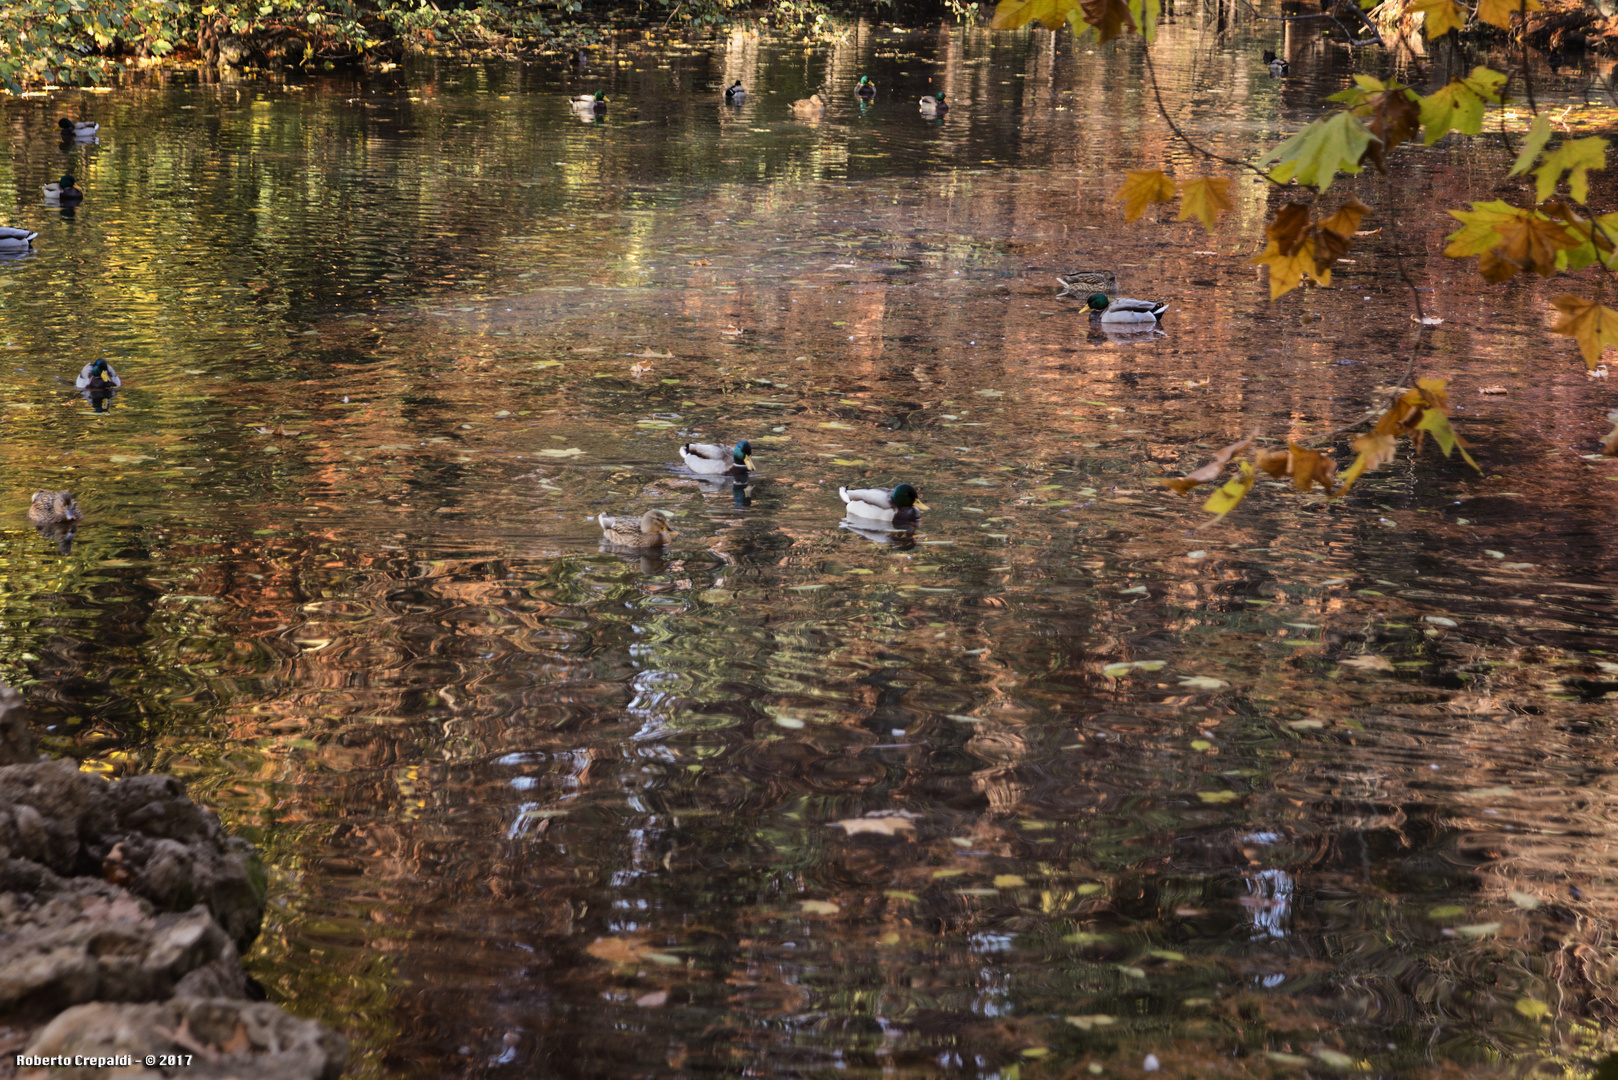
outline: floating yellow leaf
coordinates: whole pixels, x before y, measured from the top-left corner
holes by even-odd
[[[840,906],[833,902],[817,900],[805,900],[800,903],[800,908],[804,914],[823,915],[837,914],[840,910]]]
[[[1151,203],[1167,202],[1174,197],[1175,183],[1160,170],[1130,170],[1124,183],[1114,195],[1114,200],[1126,202],[1126,222],[1131,222],[1139,218]]]
[[[994,877],[993,884],[996,888],[1010,888],[1023,887],[1027,885],[1026,880],[1019,875],[1013,874],[1002,874]]]
[[[1237,792],[1223,790],[1219,791],[1210,791],[1198,792],[1198,796],[1203,802],[1215,804],[1232,802],[1237,800],[1240,796]]]
[[[1210,234],[1214,232],[1216,220],[1219,214],[1231,208],[1232,202],[1229,192],[1231,180],[1225,177],[1205,176],[1187,181],[1181,185],[1181,208],[1177,220],[1183,221],[1195,216]]]

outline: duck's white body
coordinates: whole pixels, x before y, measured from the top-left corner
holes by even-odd
[[[91,386],[93,363],[87,363],[82,369],[75,384],[78,389],[85,389]],[[108,383],[113,387],[121,387],[121,379],[109,363],[105,371],[104,381]]]
[[[839,494],[845,505],[845,511],[849,517],[891,523],[901,508],[894,505],[890,491],[879,489],[849,489],[839,487]]]
[[[724,92],[725,99],[728,103],[739,104],[745,100],[747,92],[743,86],[739,82],[726,88]]]
[[[936,115],[948,110],[948,104],[932,96],[925,96],[919,99],[919,110],[926,115]]]
[[[607,104],[605,100],[598,100],[592,95],[582,95],[577,97],[569,99],[571,107],[577,112],[588,115],[600,114],[606,111]]]
[[[38,234],[32,231],[11,227],[0,227],[0,252],[16,252],[31,249],[31,242]]]
[[[713,444],[687,443],[678,448],[682,459],[689,469],[697,474],[714,475],[726,474],[736,467],[731,448]]]
[[[88,139],[96,136],[100,127],[100,123],[87,121],[76,121],[72,123],[71,136],[77,139]],[[65,137],[69,134],[68,128],[59,128]]]
[[[1110,299],[1107,308],[1100,314],[1100,321],[1105,325],[1132,325],[1136,326],[1155,325],[1167,307],[1167,302],[1139,300],[1119,297]]]

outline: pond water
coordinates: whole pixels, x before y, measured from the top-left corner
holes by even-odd
[[[1271,301],[1254,255],[1279,196],[1245,177],[1216,236],[1159,211],[1127,226],[1112,195],[1131,166],[1203,171],[1156,115],[1136,47],[1029,34],[874,29],[810,48],[752,37],[596,51],[588,64],[421,64],[369,75],[215,80],[150,73],[104,95],[63,91],[4,102],[3,222],[40,230],[33,256],[0,264],[0,426],[8,508],[0,518],[0,673],[35,701],[54,748],[109,774],[170,770],[266,853],[273,904],[250,966],[274,999],[350,1034],[353,1077],[1000,1076],[1172,1075],[1548,1076],[1596,1053],[1614,1004],[1612,694],[1618,687],[1613,465],[1588,461],[1614,396],[1546,326],[1556,280],[1487,287],[1443,250],[1442,208],[1493,197],[1510,153],[1495,137],[1400,149],[1401,171],[1338,183],[1373,208],[1333,287]],[[1408,452],[1335,504],[1265,482],[1221,525],[1154,483],[1252,431],[1309,438],[1357,419],[1415,351],[1416,372],[1450,378],[1456,424],[1482,467]],[[1242,157],[1296,129],[1358,68],[1386,74],[1391,62],[1266,22],[1218,29],[1189,9],[1165,23],[1156,55],[1166,103],[1213,150]],[[1054,274],[1086,265],[1116,269],[1125,293],[1168,300],[1163,334],[1138,342],[1105,336],[1055,291]],[[837,486],[916,483],[929,507],[913,537],[841,529]],[[603,551],[592,516],[653,507],[673,512],[678,538],[662,556]],[[678,467],[677,446],[750,438],[758,468],[747,484],[701,483]],[[86,516],[67,553],[24,520],[35,488],[71,488]],[[1539,69],[1539,102],[1598,101],[1597,72]],[[126,381],[104,413],[76,396],[72,376],[103,356]],[[71,217],[40,204],[37,187],[71,166],[88,196]],[[62,149],[53,122],[64,113],[103,121],[101,142]],[[1478,61],[1448,53],[1398,70],[1424,87]],[[1442,324],[1417,338],[1403,267]],[[830,103],[819,123],[791,120],[787,103],[815,91]],[[581,122],[564,97],[598,88],[609,110]],[[1270,79],[1258,52],[1285,46],[1293,75]],[[943,89],[956,108],[928,121],[914,99]],[[753,92],[731,109],[718,90],[738,78]],[[863,106],[851,88],[867,72],[881,89]]]

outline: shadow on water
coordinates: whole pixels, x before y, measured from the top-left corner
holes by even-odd
[[[1333,282],[1271,303],[1250,259],[1276,197],[1246,181],[1218,235],[1163,215],[1125,227],[1113,197],[1124,170],[1146,163],[1198,170],[1141,92],[1134,51],[1033,34],[874,31],[806,51],[739,35],[709,47],[594,53],[590,64],[419,66],[369,79],[201,82],[179,73],[83,102],[103,124],[99,144],[56,145],[61,100],[5,100],[10,223],[40,230],[33,256],[0,264],[2,447],[14,503],[0,608],[0,674],[27,687],[59,749],[104,772],[173,770],[267,852],[274,903],[252,965],[274,997],[355,1037],[354,1076],[1058,1076],[1139,1070],[1150,1052],[1169,1076],[1368,1068],[1380,1076],[1511,1075],[1566,1058],[1609,1017],[1612,901],[1598,844],[1618,812],[1606,779],[1614,662],[1610,467],[1584,461],[1608,402],[1541,322],[1550,283],[1486,290],[1440,256],[1442,236],[1389,230],[1364,238]],[[1354,420],[1415,347],[1401,262],[1443,323],[1422,338],[1419,369],[1445,376],[1483,475],[1432,454],[1402,458],[1332,504],[1265,484],[1219,527],[1156,484],[1251,430],[1305,436]],[[1295,131],[1352,72],[1353,56],[1320,38],[1223,38],[1184,14],[1165,23],[1157,56],[1179,122],[1231,155]],[[1482,198],[1510,151],[1487,140],[1406,150],[1405,173],[1343,182],[1382,222]],[[1124,293],[1169,300],[1162,333],[1125,337],[1094,327],[1053,277],[1090,265],[1116,271]],[[837,486],[920,485],[931,509],[899,534],[842,528]],[[655,557],[601,551],[594,516],[651,507],[675,514],[678,540]],[[678,444],[749,438],[760,470],[741,482],[699,480],[676,466]],[[88,524],[76,541],[22,527],[27,491],[71,487]],[[104,356],[125,378],[116,409],[84,408],[72,372]],[[71,222],[37,203],[40,179],[72,167],[87,195]],[[1578,102],[1587,72],[1542,73],[1540,101]],[[831,103],[819,124],[791,121],[788,103],[816,91]],[[580,125],[565,98],[601,89],[609,109]],[[1292,75],[1277,81],[1258,60],[1262,46],[1284,48]],[[915,99],[942,90],[955,107],[927,122]]]

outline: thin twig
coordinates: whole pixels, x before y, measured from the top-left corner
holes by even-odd
[[[1250,163],[1219,155],[1193,142],[1178,125],[1164,104],[1151,55],[1149,46],[1143,52],[1156,103],[1160,113],[1175,135],[1192,150],[1207,159],[1219,161],[1238,169],[1250,170],[1269,180],[1268,173]]]

